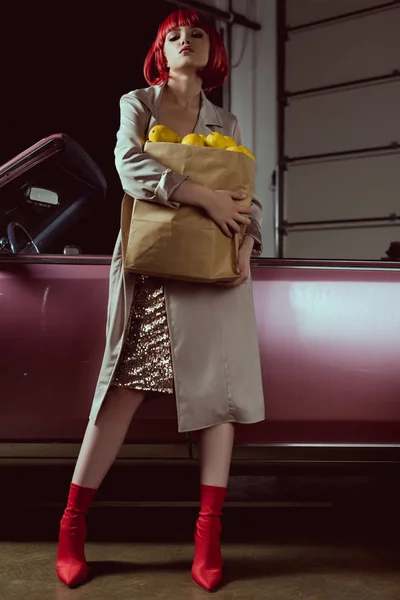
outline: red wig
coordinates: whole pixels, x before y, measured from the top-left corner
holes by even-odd
[[[206,17],[194,10],[186,9],[188,10],[178,10],[170,14],[159,26],[157,36],[148,53],[144,65],[144,76],[149,85],[158,85],[168,79],[168,69],[163,50],[166,37],[171,30],[180,27],[198,27],[204,30],[210,36],[210,54],[209,61],[206,67],[199,70],[199,75],[203,82],[202,86],[205,91],[208,92],[224,83],[228,75],[228,60],[225,48],[220,35],[212,24]]]

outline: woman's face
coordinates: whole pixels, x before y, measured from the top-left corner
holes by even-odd
[[[203,29],[194,27],[185,27],[176,28],[170,31],[166,37],[164,45],[164,54],[170,71],[176,71],[192,69],[196,70],[206,67],[209,61],[210,41],[208,34]]]

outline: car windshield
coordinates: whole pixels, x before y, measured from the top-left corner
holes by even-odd
[[[60,159],[60,155],[56,154],[45,161],[18,176],[18,177],[0,189],[0,236],[6,236],[8,223],[15,221],[27,229],[32,237],[35,237],[76,202],[82,201],[91,194],[91,189],[84,183],[72,176],[70,172],[66,171]],[[33,188],[54,192],[57,196],[57,204],[50,204],[30,199],[30,192]]]
[[[104,196],[106,188],[104,179],[99,169],[86,153],[72,140],[64,136],[52,136],[31,147],[0,168],[0,238],[7,241],[9,224],[16,223],[24,228],[37,243],[42,245],[42,251],[48,250],[57,232],[65,229],[65,225],[74,221],[81,214],[92,197]]]

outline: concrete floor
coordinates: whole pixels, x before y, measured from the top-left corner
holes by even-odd
[[[216,593],[220,599],[258,600],[262,599],[283,600],[302,598],[309,600],[396,600],[400,599],[400,573],[389,550],[381,547],[315,545],[311,547],[300,544],[229,544],[224,546],[225,575],[224,584]],[[136,544],[104,543],[88,544],[87,555],[91,565],[92,579],[81,588],[69,590],[56,580],[54,569],[55,544],[47,543],[4,543],[0,544],[0,599],[5,600],[13,599],[28,600],[123,600],[202,599],[208,594],[192,583],[190,576],[192,548],[187,544]]]
[[[400,557],[397,477],[386,479],[386,487],[373,478],[314,478],[292,477],[284,478],[235,476],[231,479],[223,519],[224,582],[216,594],[222,600],[400,600]],[[92,574],[91,580],[80,588],[71,591],[58,582],[55,572],[56,541],[69,477],[60,467],[50,472],[19,471],[15,467],[0,471],[0,600],[128,600],[199,599],[209,596],[192,582],[190,572],[193,550],[191,542],[196,513],[197,473],[193,475],[193,490],[190,485],[189,473],[174,477],[182,486],[172,486],[173,473],[168,470],[169,486],[151,472],[148,478],[131,470],[110,477],[97,501],[89,511],[87,555]],[[150,493],[152,482],[157,493]],[[124,493],[124,504],[118,504]],[[153,506],[145,506],[150,499]],[[254,507],[245,503],[254,501]]]

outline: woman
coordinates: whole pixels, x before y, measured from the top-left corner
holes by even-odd
[[[115,152],[116,165],[124,191],[130,196],[151,202],[157,202],[176,210],[184,204],[202,208],[229,238],[245,223],[247,228],[238,256],[238,279],[233,284],[205,285],[159,280],[149,277],[136,277],[123,271],[121,233],[117,241],[111,266],[106,348],[88,425],[74,472],[67,505],[61,521],[57,561],[58,578],[70,587],[83,583],[87,575],[84,545],[86,532],[85,517],[88,507],[123,443],[132,418],[148,391],[176,394],[179,432],[201,430],[200,449],[201,480],[200,509],[195,532],[195,554],[192,571],[194,581],[209,591],[221,581],[220,517],[227,486],[234,435],[234,422],[253,423],[264,419],[264,405],[251,284],[249,278],[251,253],[261,254],[260,205],[255,198],[250,209],[236,203],[241,194],[226,190],[214,191],[192,183],[181,175],[166,169],[143,151],[143,143],[150,128],[156,123],[168,126],[182,137],[191,132],[206,134],[216,130],[241,142],[237,118],[211,103],[203,93],[223,84],[227,76],[228,63],[221,37],[207,20],[191,9],[173,12],[160,26],[157,37],[146,58],[144,72],[150,87],[125,94],[120,101],[121,119]]]

